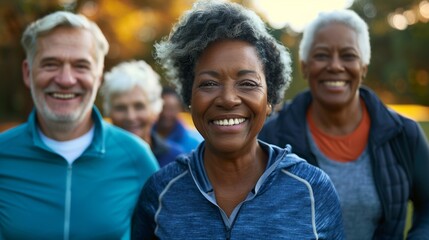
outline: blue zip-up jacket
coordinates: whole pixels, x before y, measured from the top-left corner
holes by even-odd
[[[420,126],[414,121],[404,117],[385,107],[373,91],[365,87],[361,87],[359,91],[361,97],[365,103],[370,116],[371,122],[368,144],[368,148],[371,160],[373,174],[376,187],[382,206],[383,213],[381,221],[373,238],[379,240],[402,240],[405,227],[408,200],[412,200],[414,205],[414,213],[413,226],[408,235],[408,239],[429,239],[429,149],[427,140]],[[312,100],[310,91],[305,91],[294,98],[292,102],[288,104],[275,116],[269,119],[258,136],[262,140],[279,146],[292,145],[295,153],[312,164],[318,166],[316,156],[312,153],[307,135],[306,112]]]
[[[188,153],[195,149],[203,140],[202,136],[199,133],[199,132],[193,129],[189,129],[179,120],[177,120],[175,126],[172,131],[169,135],[165,137],[165,139],[171,142],[173,142],[177,144],[182,148],[185,153]],[[155,132],[157,128],[157,123],[154,126]]]
[[[40,137],[36,124],[37,120],[35,110],[30,114],[28,122],[0,134],[0,239],[18,240],[22,239],[85,240],[130,239],[131,218],[140,190],[145,182],[159,167],[148,145],[137,137],[104,121],[95,106],[92,115],[95,128],[93,141],[83,154],[70,165],[66,160],[44,144]]]
[[[258,144],[268,153],[269,158],[266,170],[259,180],[247,199],[238,205],[229,218],[216,203],[213,196],[213,190],[204,169],[203,154],[205,146],[203,141],[196,150],[188,155],[183,155],[175,162],[164,167],[150,178],[143,189],[135,212],[132,239],[150,239],[154,237],[161,239],[304,239],[343,239],[343,229],[339,201],[335,190],[328,176],[318,168],[312,166],[288,150],[261,142]]]
[[[177,144],[173,142],[165,140],[161,137],[154,131],[151,131],[151,138],[152,144],[151,149],[160,166],[161,167],[162,167],[175,160],[177,156],[185,152],[184,151],[178,144]]]

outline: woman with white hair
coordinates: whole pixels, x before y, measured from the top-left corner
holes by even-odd
[[[165,141],[152,129],[157,120],[162,109],[163,103],[161,96],[162,87],[159,81],[160,77],[145,61],[135,61],[123,62],[111,69],[111,71],[106,73],[104,77],[104,83],[101,90],[104,98],[103,106],[105,115],[110,117],[112,123],[138,136],[147,142],[159,163],[161,167],[174,160],[177,156],[183,152],[180,146],[174,143]]]
[[[406,219],[408,200],[414,203],[414,218],[411,230],[408,234],[408,239],[429,239],[429,150],[426,137],[417,123],[387,108],[373,92],[362,84],[367,72],[370,61],[370,44],[367,24],[352,10],[340,10],[330,12],[321,13],[304,31],[299,51],[303,75],[309,83],[309,90],[295,97],[290,104],[286,104],[279,114],[266,123],[259,136],[261,140],[281,146],[291,144],[294,151],[310,163],[323,169],[331,178],[339,194],[347,239],[403,239]]]

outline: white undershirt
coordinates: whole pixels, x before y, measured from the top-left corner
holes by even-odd
[[[94,135],[94,125],[88,132],[78,138],[66,141],[58,141],[50,138],[43,134],[39,128],[39,133],[43,142],[54,151],[62,156],[66,159],[69,164],[72,164],[85,150],[91,143]]]

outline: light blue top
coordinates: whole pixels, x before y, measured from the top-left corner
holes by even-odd
[[[356,160],[349,162],[340,162],[330,159],[321,152],[317,146],[310,132],[307,127],[307,133],[309,140],[311,150],[315,155],[321,169],[329,175],[338,193],[344,222],[345,235],[347,240],[352,240],[373,239],[378,225],[382,218],[382,208],[374,180],[369,154],[367,148]]]
[[[307,239],[343,239],[343,230],[340,204],[335,190],[328,176],[321,170],[307,163],[288,150],[261,142],[260,145],[269,157],[267,168],[245,200],[237,206],[229,217],[224,212],[216,203],[213,193],[213,189],[205,171],[202,157],[205,147],[204,142],[199,145],[197,150],[188,155],[180,157],[177,161],[163,168],[150,178],[143,189],[138,203],[133,226],[133,239],[150,239],[155,236],[160,239]]]
[[[197,148],[199,144],[203,141],[203,139],[200,133],[196,130],[187,128],[184,123],[182,123],[179,119],[171,132],[167,137],[166,135],[166,140],[173,142],[177,144],[183,149],[185,153],[189,153]],[[156,130],[157,126],[155,123],[154,129]]]
[[[139,192],[145,182],[159,167],[148,145],[137,137],[108,123],[104,122],[98,110],[94,107],[92,116],[94,121],[95,131],[93,140],[89,147],[71,164],[43,143],[37,131],[36,114],[35,110],[30,114],[28,122],[0,134],[0,239],[129,239],[130,233],[131,218]]]

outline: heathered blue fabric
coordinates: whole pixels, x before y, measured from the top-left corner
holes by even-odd
[[[328,176],[323,172],[307,163],[302,159],[284,149],[260,142],[261,147],[270,155],[267,170],[259,180],[250,197],[239,205],[235,219],[223,219],[224,213],[211,199],[208,195],[213,191],[204,170],[202,156],[205,147],[204,142],[199,145],[198,149],[191,154],[180,158],[175,162],[164,167],[150,178],[142,191],[134,218],[132,239],[150,239],[155,236],[161,239],[308,239],[343,239],[343,229],[341,217],[341,210],[336,192]],[[312,200],[315,205],[312,209]]]
[[[144,183],[159,167],[148,145],[135,136],[104,121],[95,107],[92,114],[95,126],[94,138],[90,146],[70,166],[66,160],[43,143],[37,130],[35,110],[31,114],[27,122],[17,127],[0,134],[0,239],[30,239],[57,240],[61,239],[82,240],[130,239],[131,217],[140,191]],[[68,217],[67,210],[67,196],[69,196],[70,212]]]
[[[383,215],[373,239],[380,240],[403,240],[408,201],[413,201],[414,209],[413,227],[408,234],[408,239],[418,240],[416,239],[429,240],[429,146],[426,138],[420,126],[414,121],[404,117],[386,107],[372,90],[362,86],[359,90],[360,96],[364,101],[370,116],[371,123],[368,147],[375,184],[383,209]],[[305,134],[307,126],[305,119],[308,108],[312,100],[310,91],[305,91],[294,98],[290,104],[286,104],[280,113],[270,119],[264,126],[259,135],[261,140],[280,146],[290,144],[296,154],[305,159],[313,165],[318,166],[317,159],[310,149],[309,140]]]
[[[313,140],[310,132],[308,131],[308,135],[312,151],[317,157],[319,166],[329,175],[339,195],[343,218],[346,240],[353,240],[372,239],[381,219],[382,213],[381,205],[374,182],[369,155],[366,149],[356,160],[349,162],[341,162],[329,159],[319,150],[316,144]]]

